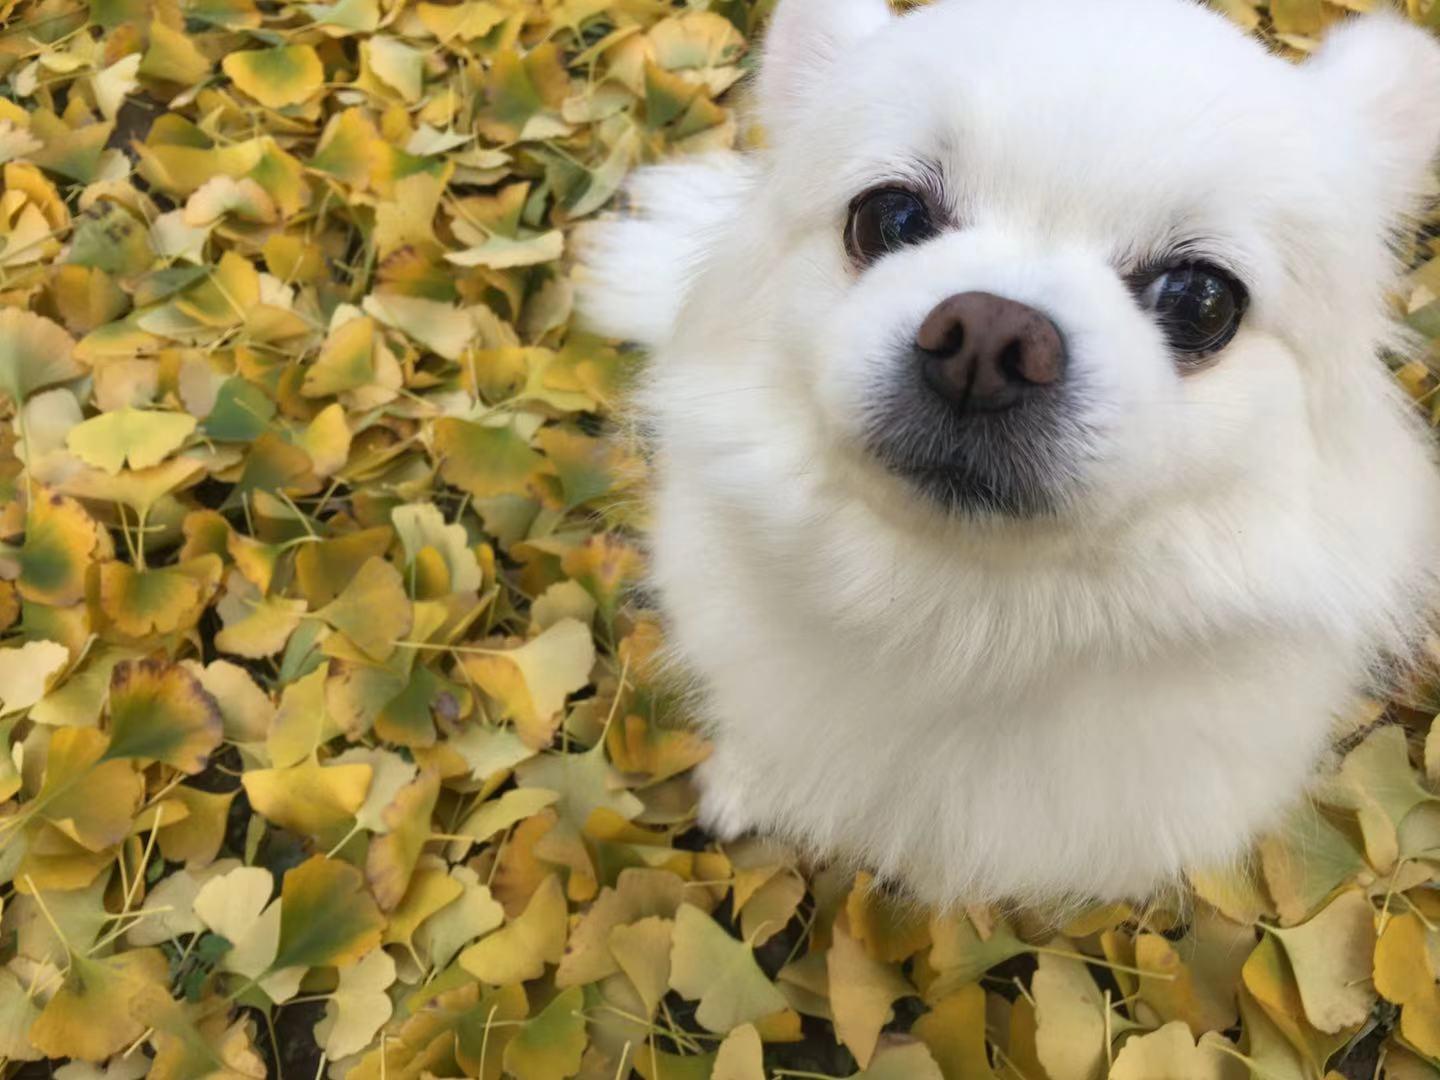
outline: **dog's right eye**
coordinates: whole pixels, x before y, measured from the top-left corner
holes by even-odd
[[[925,200],[912,192],[897,188],[882,188],[865,193],[852,204],[846,232],[846,245],[853,259],[860,265],[867,265],[896,250],[922,242],[936,234]]]
[[[1185,262],[1163,269],[1139,292],[1140,303],[1156,316],[1183,370],[1194,371],[1206,366],[1235,336],[1248,306],[1248,291],[1232,274],[1214,265],[1202,262]]]

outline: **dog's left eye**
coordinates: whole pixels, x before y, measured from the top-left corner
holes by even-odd
[[[1244,286],[1225,270],[1208,263],[1195,262],[1178,265],[1161,271],[1142,288],[1139,295],[1141,305],[1153,312],[1183,367],[1194,369],[1220,352],[1235,336],[1248,304],[1248,294]]]
[[[862,265],[868,264],[895,250],[922,242],[934,235],[936,231],[924,200],[915,193],[900,188],[884,188],[862,194],[852,205],[846,232],[846,245],[852,257]]]

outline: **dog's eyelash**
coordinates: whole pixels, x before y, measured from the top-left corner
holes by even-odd
[[[933,161],[918,161],[907,167],[896,168],[876,175],[857,187],[857,193],[848,205],[847,211],[853,211],[857,203],[872,192],[888,188],[911,191],[923,198],[937,222],[949,223],[953,217],[946,191],[943,168]]]
[[[1252,283],[1244,272],[1213,243],[1197,240],[1191,240],[1166,248],[1162,254],[1148,254],[1127,268],[1122,265],[1120,271],[1121,277],[1134,288],[1142,288],[1160,274],[1178,265],[1189,263],[1208,263],[1223,271],[1248,289],[1252,288]]]

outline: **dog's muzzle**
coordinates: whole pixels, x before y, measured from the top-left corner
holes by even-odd
[[[1079,426],[1074,420],[1064,336],[1048,317],[1032,307],[990,293],[970,292],[946,298],[927,317],[870,412],[868,447],[890,470],[950,511],[1023,517],[1053,513],[1075,481]]]

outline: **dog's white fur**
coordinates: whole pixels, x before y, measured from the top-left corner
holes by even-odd
[[[879,0],[781,0],[757,89],[769,150],[658,166],[635,179],[636,214],[593,228],[586,240],[582,306],[599,330],[646,344],[655,354],[640,404],[656,443],[654,575],[680,659],[701,685],[716,753],[702,768],[702,819],[723,836],[755,827],[870,866],[933,903],[1139,896],[1193,867],[1231,859],[1305,789],[1341,714],[1386,658],[1408,653],[1431,610],[1440,528],[1440,486],[1428,442],[1378,356],[1397,339],[1383,298],[1399,270],[1388,241],[1418,203],[1440,134],[1440,48],[1393,14],[1352,19],[1302,66],[1274,57],[1211,11],[1183,0],[947,0],[898,18]],[[861,412],[928,310],[967,289],[999,293],[1051,312],[1070,345],[1072,379],[1083,386],[1083,484],[1052,519],[947,517],[880,468],[861,448]],[[1242,330],[1212,369],[1184,377],[1117,271],[1182,241],[1204,245],[1241,267],[1253,296]],[[961,227],[857,271],[841,243],[850,200],[917,162],[937,163]]]

